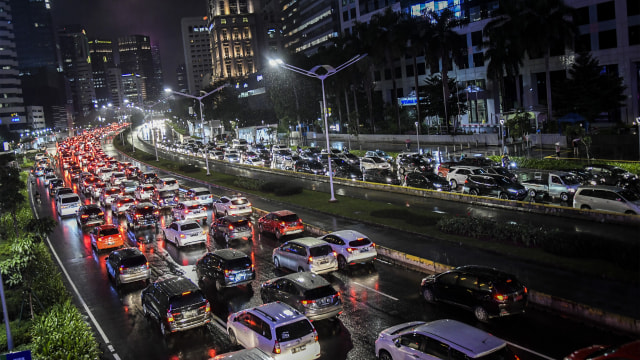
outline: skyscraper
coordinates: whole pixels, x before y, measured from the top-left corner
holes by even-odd
[[[96,96],[96,100],[98,107],[105,106],[109,104],[113,104],[112,94],[109,88],[109,83],[107,79],[108,69],[115,67],[114,60],[114,52],[112,40],[102,39],[92,39],[89,43],[90,58],[93,80]]]
[[[209,31],[207,27],[208,22],[206,17],[190,17],[181,19],[182,38],[184,53],[186,72],[186,80],[188,84],[188,93],[197,95],[203,88],[211,82],[212,66],[212,52]]]
[[[153,84],[155,77],[153,57],[152,55],[150,38],[145,35],[129,35],[118,38],[118,49],[120,60],[120,66],[123,76],[128,75],[132,75],[139,80],[133,81],[127,80],[126,82],[131,84],[141,82],[137,87],[142,102],[152,99],[153,92],[157,90]],[[132,99],[128,99],[133,102],[138,102]]]
[[[12,12],[9,0],[0,0],[0,36],[3,40],[0,50],[0,124],[8,126],[9,130],[18,130],[26,125],[26,110],[23,103],[21,84],[19,77],[19,71],[17,65],[17,56],[14,39],[14,30],[12,22]]]

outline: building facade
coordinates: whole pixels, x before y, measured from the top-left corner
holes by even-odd
[[[338,36],[340,32],[339,6],[338,2],[343,0],[301,0],[297,1],[284,0],[280,1],[283,21],[282,26],[282,30],[284,38],[284,48],[291,52],[298,53],[303,53],[308,56],[317,52],[320,47],[325,46],[333,46],[331,39]]]
[[[190,17],[181,19],[182,39],[184,54],[186,75],[187,87],[187,93],[196,95],[208,85],[210,85],[213,71],[211,41],[208,26],[208,21],[206,17]]]
[[[91,64],[94,87],[96,95],[96,102],[98,107],[106,106],[113,103],[111,92],[107,78],[108,70],[115,67],[114,58],[114,52],[113,41],[106,39],[94,39],[89,41],[90,60]]]
[[[134,76],[137,79],[142,81],[143,85],[135,88],[140,92],[141,102],[129,100],[133,103],[142,104],[143,101],[151,100],[151,94],[148,90],[156,88],[151,84],[155,81],[153,56],[152,55],[150,38],[145,35],[131,35],[118,38],[118,47],[120,66],[123,76],[128,75]],[[132,82],[128,79],[123,78],[123,82],[125,89],[125,99],[132,95],[126,90]]]
[[[19,76],[18,61],[14,38],[15,38],[12,20],[12,12],[9,0],[0,0],[0,38],[3,39],[0,49],[0,125],[4,125],[8,126],[9,130],[18,131],[26,127],[27,120],[26,111],[23,101],[21,83]]]

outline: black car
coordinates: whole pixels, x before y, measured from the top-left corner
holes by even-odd
[[[229,215],[226,216],[214,218],[211,224],[209,233],[213,238],[224,239],[227,243],[235,239],[252,240],[252,229],[250,220],[243,216],[235,216]]]
[[[82,205],[77,212],[76,216],[77,222],[81,227],[88,226],[94,226],[101,225],[105,224],[104,210],[97,204],[89,204],[87,205]]]
[[[335,290],[331,284],[320,275],[309,272],[299,272],[286,275],[281,277],[268,280],[261,285],[260,293],[263,303],[279,301],[286,303],[299,311],[312,321],[325,319],[334,318],[341,314],[343,309],[340,293]]]
[[[350,180],[363,180],[363,174],[361,170],[357,167],[352,165],[349,165],[345,163],[343,164],[332,168],[334,173],[333,177],[338,178],[342,178]]]
[[[145,288],[141,293],[141,304],[144,315],[153,319],[158,322],[162,335],[167,336],[173,332],[184,331],[199,327],[204,326],[211,321],[210,304],[202,292],[195,284],[185,277],[173,277],[166,279],[156,281]]]
[[[320,162],[316,160],[312,160],[300,159],[294,165],[294,171],[318,175],[325,175],[325,170],[324,166]]]
[[[228,287],[233,287],[241,285],[248,285],[250,288],[250,282],[254,280],[256,275],[251,258],[243,252],[232,249],[221,249],[206,254],[196,262],[196,271],[197,279],[205,285],[212,283],[215,285],[216,290],[221,290]]]
[[[470,166],[487,167],[491,167],[499,165],[491,159],[482,157],[475,156],[473,157],[465,157],[460,160],[455,164],[458,165],[466,165]]]
[[[496,269],[482,266],[462,266],[446,272],[423,278],[421,282],[421,294],[427,302],[443,302],[471,310],[479,321],[486,322],[491,318],[523,313],[528,300],[528,289],[512,275]]]
[[[600,164],[596,164],[594,165],[585,165],[584,169],[590,172],[598,177],[600,184],[617,186],[619,183],[628,181],[634,178],[637,178],[637,176],[621,168],[612,165]]]
[[[451,186],[449,182],[444,178],[437,175],[433,173],[415,172],[410,172],[405,175],[404,183],[403,181],[404,186],[441,191],[451,191]]]
[[[517,177],[514,173],[509,171],[507,168],[500,166],[490,166],[484,168],[487,173],[490,174],[500,175],[508,178],[509,180],[514,182],[517,181]]]
[[[528,194],[526,188],[522,185],[516,182],[511,181],[507,178],[501,175],[489,174],[482,174],[480,175],[469,175],[465,181],[463,189],[463,193],[472,195],[496,197],[506,200],[524,200]]]
[[[56,189],[63,187],[64,187],[64,180],[60,179],[53,179],[49,181],[48,190],[49,192],[53,197],[55,194]]]
[[[152,203],[148,202],[143,202],[137,204],[130,207],[125,211],[125,215],[127,222],[127,227],[130,229],[136,230],[142,227],[156,227],[159,219],[159,211]]]
[[[108,277],[115,282],[116,289],[123,284],[140,281],[144,281],[147,285],[150,281],[151,272],[148,261],[144,254],[136,247],[130,247],[112,251],[106,259],[105,264]]]
[[[364,181],[393,185],[401,185],[399,180],[394,172],[388,169],[370,169],[363,172]]]
[[[140,173],[138,179],[141,184],[155,184],[157,181],[158,177],[156,173],[152,172],[143,172],[145,173]]]

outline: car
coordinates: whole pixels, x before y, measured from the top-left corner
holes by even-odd
[[[369,182],[385,184],[392,185],[398,185],[402,184],[394,172],[388,169],[371,169],[363,172],[363,177],[364,181]]]
[[[155,189],[151,197],[150,201],[157,207],[161,209],[170,208],[176,205],[179,201],[179,196],[177,191],[168,190],[166,191],[162,191]]]
[[[61,188],[56,189],[56,192],[54,196],[54,201],[57,202],[59,198],[63,195],[70,194],[74,194],[74,190],[68,187],[63,187]]]
[[[615,212],[631,215],[636,215],[640,214],[640,194],[628,189],[605,185],[599,186],[580,186],[575,193],[573,200],[573,207],[577,209],[586,210],[595,210]]]
[[[240,345],[246,348],[251,348],[255,347],[269,353],[276,359],[317,359],[321,355],[317,332],[311,322],[300,312],[288,305],[280,302],[272,302],[230,314],[227,319],[227,331],[232,345]]]
[[[126,221],[128,229],[136,230],[142,227],[151,227],[155,228],[157,226],[160,216],[159,211],[152,203],[148,202],[139,202],[129,207],[125,212]]]
[[[433,190],[438,191],[451,191],[451,184],[442,177],[432,173],[410,172],[405,175],[403,183],[404,186]]]
[[[361,171],[365,172],[366,170],[377,169],[391,169],[391,164],[383,159],[379,157],[375,156],[369,157],[364,157],[360,159],[359,167]]]
[[[158,175],[153,172],[144,172],[139,174],[139,179],[138,179],[141,184],[154,184],[156,183],[158,178],[157,176]]]
[[[377,251],[374,243],[365,235],[359,232],[352,230],[341,230],[318,237],[322,240],[326,241],[337,255],[338,265],[339,269],[344,270],[349,265],[368,263],[372,263],[377,258]]]
[[[57,189],[63,187],[64,187],[64,180],[56,178],[51,180],[50,179],[47,189],[51,195],[55,195],[56,188]]]
[[[516,182],[514,182],[501,175],[491,174],[484,174],[482,175],[472,175],[468,176],[463,185],[463,193],[478,196],[485,196],[496,197],[505,200],[515,200],[522,201],[527,197],[528,193],[527,189],[522,185]]]
[[[326,171],[323,165],[319,161],[315,160],[303,159],[299,159],[301,160],[296,161],[294,165],[294,171],[317,175],[325,175]]]
[[[177,191],[179,190],[179,186],[178,181],[174,178],[158,178],[156,181],[156,188],[161,191]]]
[[[115,282],[115,287],[118,288],[123,284],[132,283],[142,281],[148,284],[150,282],[151,272],[148,261],[144,254],[136,247],[128,247],[112,251],[105,259],[105,265],[108,277]]]
[[[105,223],[104,211],[99,205],[95,204],[87,204],[80,207],[77,212],[76,217],[78,225],[82,227],[86,226],[101,225]]]
[[[141,303],[143,312],[146,317],[151,318],[157,322],[159,326],[161,334],[166,337],[175,332],[184,331],[204,326],[211,321],[211,309],[210,304],[202,292],[192,281],[185,277],[178,276],[159,280],[147,286],[141,293]]]
[[[252,262],[251,257],[240,251],[228,248],[230,249],[220,249],[206,254],[196,262],[195,269],[198,280],[204,284],[214,284],[215,288],[219,291],[225,288],[246,285],[250,288],[250,284],[256,277],[256,273]]]
[[[229,150],[225,152],[223,160],[224,161],[231,163],[240,163],[240,156],[238,152],[234,150]]]
[[[44,183],[47,187],[48,186],[51,180],[58,179],[56,175],[53,173],[49,174],[46,174],[44,178]]]
[[[430,303],[445,302],[472,311],[477,320],[485,322],[492,318],[524,313],[528,299],[528,289],[512,275],[497,269],[482,266],[470,265],[460,267],[441,273],[428,276],[422,279],[420,287],[421,293],[425,300]]]
[[[37,166],[33,172],[36,177],[44,176],[45,168],[44,166]]]
[[[100,195],[99,201],[102,206],[106,208],[108,206],[110,207],[115,200],[120,196],[120,189],[117,187],[105,187]]]
[[[385,152],[381,150],[374,150],[372,151],[368,151],[365,153],[365,157],[378,157],[388,162],[390,162],[394,159],[392,157]]]
[[[214,216],[225,216],[230,215],[247,216],[252,214],[252,204],[248,201],[246,197],[238,196],[223,196],[214,202],[213,207],[213,212]]]
[[[304,231],[304,225],[302,221],[298,216],[298,215],[288,210],[281,210],[266,214],[258,219],[258,229],[260,233],[267,232],[274,234],[279,241],[283,236],[301,233]]]
[[[605,360],[612,359],[640,360],[640,340],[636,340],[624,344],[611,346],[601,345],[593,345],[573,352],[564,358],[564,360]]]
[[[338,166],[334,165],[332,166],[333,176],[335,178],[341,178],[351,180],[363,180],[363,173],[358,167],[350,165],[345,162],[344,164]]]
[[[245,217],[241,216],[234,216],[230,215],[228,216],[214,218],[210,226],[209,233],[211,237],[216,238],[223,239],[228,243],[232,240],[238,239],[249,240],[253,239],[251,221]]]
[[[430,322],[418,321],[399,324],[386,329],[381,332],[375,342],[375,356],[381,360],[406,359],[427,359],[431,360],[440,359],[490,359],[513,360],[518,359],[508,346],[505,341],[479,329],[455,320],[447,319],[441,319]]]
[[[289,241],[274,249],[273,248],[272,257],[274,265],[277,269],[282,268],[300,272],[305,271],[321,274],[329,273],[338,270],[337,253],[333,251],[329,243],[320,239],[308,237],[301,238]]]
[[[449,181],[452,190],[456,190],[459,184],[463,184],[466,179],[469,175],[476,174],[483,174],[487,172],[483,169],[475,166],[458,166],[451,168],[446,176],[447,181]]]
[[[125,180],[126,180],[126,176],[124,172],[117,171],[113,172],[112,171],[109,181],[112,186],[116,186],[121,185],[119,184]]]
[[[312,321],[328,319],[334,319],[340,315],[343,311],[343,306],[341,296],[339,292],[335,290],[331,284],[321,276],[314,273],[302,272],[298,273],[294,273],[268,280],[261,284],[260,295],[263,303],[267,303],[276,301],[280,301],[287,304],[301,312]]]
[[[79,190],[82,194],[89,195],[91,192],[94,184],[104,182],[98,177],[97,177],[90,175],[91,176],[81,177],[80,179]]]
[[[100,196],[104,188],[105,189],[107,187],[106,183],[105,183],[101,181],[93,184],[92,188],[91,186],[90,196],[93,198],[99,199]]]
[[[265,166],[265,164],[264,160],[258,157],[254,158],[248,158],[242,162],[244,163],[243,164],[247,165],[263,167]]]
[[[488,167],[484,167],[485,171],[489,174],[501,175],[509,179],[510,181],[515,182],[518,180],[516,174],[510,171],[506,168],[501,166],[490,166]]]
[[[131,180],[122,180],[118,186],[122,195],[127,195],[134,196],[135,190],[136,190],[138,185],[137,181]]]
[[[212,360],[276,360],[270,354],[258,348],[249,348],[247,349],[243,349],[236,351],[229,352],[215,356]]]
[[[163,230],[163,240],[173,242],[178,247],[180,247],[197,244],[206,244],[206,232],[196,221],[190,220],[186,220],[182,221],[174,221]]]
[[[62,217],[75,215],[77,210],[79,209],[82,204],[80,199],[78,195],[74,193],[62,195],[57,198],[56,205],[56,210],[59,216]]]
[[[597,176],[600,184],[616,186],[622,181],[627,181],[634,178],[637,178],[637,176],[623,169],[616,166],[603,164],[595,164],[593,165],[584,165],[584,170],[588,171]]]
[[[111,206],[112,214],[115,216],[119,216],[124,214],[127,209],[135,204],[135,200],[133,197],[126,195],[120,195],[112,202]]]
[[[96,227],[92,229],[90,233],[91,245],[96,251],[100,251],[105,249],[109,249],[118,248],[124,246],[124,239],[117,226],[112,224],[105,224]]]
[[[110,180],[112,173],[116,170],[110,167],[104,167],[100,169],[99,169],[96,174],[102,181],[106,182],[110,182]]]
[[[207,206],[212,206],[213,202],[213,196],[209,190],[209,189],[202,187],[195,187],[197,188],[192,188],[186,191],[185,196],[186,199],[198,202],[200,205]]]
[[[134,196],[136,200],[141,201],[150,199],[156,189],[154,185],[146,185],[142,184],[137,186],[134,192]]]
[[[201,205],[196,201],[181,201],[176,204],[172,209],[172,214],[174,219],[179,220],[189,220],[202,221],[203,224],[205,224],[207,220],[207,213],[206,208]]]

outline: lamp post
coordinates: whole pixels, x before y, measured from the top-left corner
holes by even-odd
[[[415,123],[416,128],[416,132],[417,148],[419,154],[420,152],[419,135],[419,123],[417,120]]]
[[[228,86],[228,84],[225,84],[199,97],[192,95],[174,91],[168,88],[164,90],[167,92],[170,92],[174,94],[191,98],[198,100],[199,104],[200,112],[200,116],[202,131],[202,138],[204,144],[205,137],[204,128],[203,105],[202,100],[208,96],[219,91]],[[208,158],[208,149],[209,148],[205,147],[205,160],[207,173],[205,174],[210,177],[210,172]]]
[[[639,160],[640,158],[640,117],[636,117],[636,124],[638,127],[637,136],[638,134],[639,151]]]
[[[320,79],[322,90],[322,113],[324,120],[326,145],[328,156],[328,166],[330,185],[330,197],[329,202],[337,202],[334,192],[330,145],[328,122],[328,115],[325,92],[324,80],[330,76],[335,74],[340,71],[367,56],[367,54],[362,55],[358,55],[335,68],[329,65],[317,65],[308,71],[285,63],[280,59],[271,60],[270,65],[279,66],[291,71],[310,77]],[[317,71],[321,68],[325,70],[325,74],[318,74]]]
[[[504,148],[505,150],[504,139],[504,129],[503,131],[504,123],[504,119],[500,119],[500,134],[501,138],[502,150],[501,149],[503,156],[505,153]]]
[[[132,153],[135,153],[134,139],[132,127],[132,120],[130,115],[130,129],[131,137],[132,149]]]

